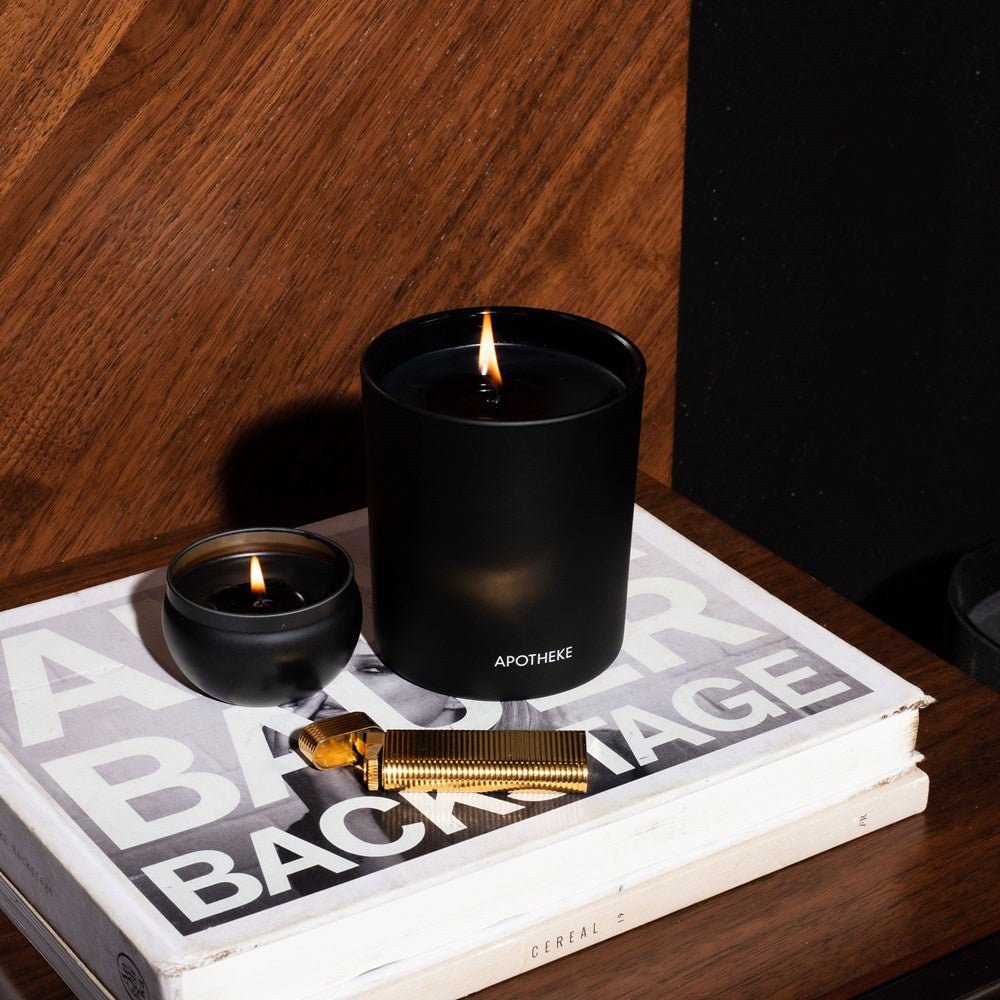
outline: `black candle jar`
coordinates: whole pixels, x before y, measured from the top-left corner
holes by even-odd
[[[168,566],[162,624],[167,645],[181,672],[198,687],[214,697],[239,705],[275,705],[302,699],[330,682],[349,660],[360,634],[362,609],[352,561],[341,547],[318,534],[282,528],[234,530],[203,539],[180,552]],[[266,591],[260,600],[249,592],[248,571],[252,556],[259,557]]]
[[[418,318],[386,331],[369,345],[361,364],[366,443],[375,630],[380,656],[397,674],[432,690],[471,698],[516,700],[558,692],[591,680],[615,659],[623,642],[632,521],[645,365],[639,349],[615,331],[584,318],[545,310],[505,307],[464,309]],[[485,314],[491,318],[503,385],[489,385],[477,364]]]

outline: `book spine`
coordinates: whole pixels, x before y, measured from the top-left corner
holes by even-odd
[[[398,962],[317,997],[313,1000],[342,1000],[378,989],[380,1000],[400,1000],[460,997],[530,970],[865,835],[923,811],[927,803],[928,779],[915,767],[897,778],[838,803],[673,870],[639,872],[604,889],[604,896],[551,908],[547,914],[529,914],[520,922],[512,920],[425,956],[418,968],[411,962]]]
[[[79,997],[124,1000],[175,1000],[172,984],[161,980],[134,944],[30,830],[7,802],[0,798],[0,907]]]

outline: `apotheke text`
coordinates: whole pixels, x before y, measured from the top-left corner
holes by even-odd
[[[573,645],[545,652],[502,656],[498,656],[494,665],[496,667],[523,666],[569,660],[573,655]]]

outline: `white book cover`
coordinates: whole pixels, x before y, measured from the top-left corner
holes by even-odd
[[[796,812],[780,817],[776,824],[711,853],[641,870],[548,908],[508,921],[406,962],[394,963],[314,998],[318,1000],[344,1000],[378,991],[379,1000],[442,1000],[461,997],[541,966],[818,854],[869,834],[925,810],[928,792],[928,777],[915,766],[902,775],[816,811]]]
[[[648,868],[560,901],[557,905],[509,919],[420,955],[386,965],[310,998],[314,1000],[348,1000],[378,991],[379,1000],[453,1000],[558,959],[777,870],[859,838],[918,813],[926,807],[928,786],[926,775],[915,767],[897,777],[818,810],[781,816],[776,826],[753,832],[743,840],[703,855]],[[113,996],[14,886],[0,872],[0,905],[81,1000],[106,1000]]]
[[[820,752],[884,719],[887,748],[900,740],[891,720],[911,717],[927,700],[919,690],[779,601],[637,507],[635,518],[626,639],[619,659],[592,683],[561,695],[505,704],[447,698],[416,688],[384,669],[363,639],[349,666],[326,690],[300,704],[262,710],[228,706],[201,695],[179,678],[159,631],[164,572],[156,571],[0,614],[0,868],[114,995],[121,997],[221,997],[253,987],[255,996],[305,996],[562,898],[653,861],[667,845],[681,853],[709,839],[710,820],[724,839],[773,818],[766,787],[749,782],[758,771],[797,788],[797,805],[858,792]],[[340,710],[363,710],[384,727],[585,728],[589,734],[593,791],[586,796],[366,794],[352,772],[314,772],[295,751],[294,736],[309,721]],[[367,599],[367,522],[360,512],[315,525],[350,550]],[[735,815],[722,784],[739,781],[756,796]],[[366,936],[364,919],[378,911],[392,921]],[[885,777],[912,765],[886,750]],[[878,752],[864,764],[867,783],[882,774]],[[675,829],[660,831],[662,809],[673,804]],[[678,822],[688,801],[702,826]]]

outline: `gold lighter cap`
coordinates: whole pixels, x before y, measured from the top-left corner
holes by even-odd
[[[328,769],[358,764],[365,756],[366,733],[371,730],[382,731],[366,713],[353,712],[333,716],[313,723],[303,729],[298,738],[299,750],[310,764],[319,769]]]

